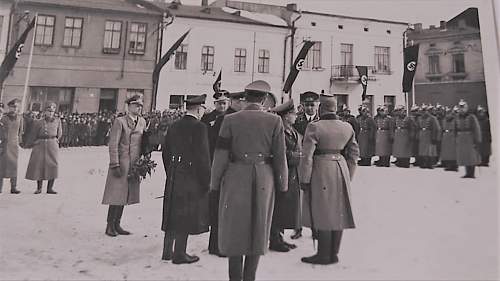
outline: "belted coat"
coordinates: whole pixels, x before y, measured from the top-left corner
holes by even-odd
[[[376,117],[375,120],[376,125],[375,142],[375,155],[380,156],[390,156],[392,153],[392,147],[394,139],[394,122],[393,118],[389,116],[383,117]]]
[[[19,144],[22,143],[23,125],[22,115],[17,114],[13,115],[7,114],[0,121],[4,124],[6,131],[7,136],[4,153],[0,157],[0,162],[3,162],[0,165],[0,177],[7,178],[16,178],[18,170],[18,162]]]
[[[303,209],[303,225],[318,230],[339,230],[355,227],[351,206],[350,183],[355,171],[359,154],[359,147],[356,141],[354,131],[350,124],[338,120],[335,114],[322,115],[320,120],[309,124],[306,130],[303,143],[303,158],[299,166],[299,177],[301,183],[310,184],[309,189],[304,190]]]
[[[288,188],[288,175],[284,131],[282,121],[279,116],[265,112],[257,105],[251,104],[242,110],[224,117],[216,146],[211,174],[211,190],[220,190],[218,243],[220,252],[228,256],[251,255],[262,255],[267,251],[274,205],[275,192],[285,192]]]
[[[437,145],[441,138],[441,127],[436,117],[431,115],[423,115],[418,118],[417,125],[418,134],[417,132],[418,145],[418,156],[429,157],[434,157],[438,156],[437,149]]]
[[[356,136],[356,140],[358,141],[360,153],[360,157],[370,157],[374,156],[375,150],[375,139],[376,125],[373,117],[360,115],[356,117],[359,125],[359,132]]]
[[[481,164],[481,157],[479,153],[479,147],[482,141],[482,136],[480,126],[476,116],[472,114],[467,114],[465,115],[460,115],[455,119],[457,132],[456,142],[457,156],[457,164],[461,166],[473,166]]]
[[[28,164],[26,174],[26,179],[33,180],[47,180],[56,179],[58,176],[58,163],[59,141],[62,135],[62,130],[60,118],[43,118],[45,119],[35,120],[31,129],[31,131],[27,140],[27,147],[32,148],[31,155]]]
[[[410,158],[413,154],[413,143],[415,136],[415,124],[411,118],[407,117],[402,118],[397,116],[394,123],[395,127],[394,132],[394,140],[392,150],[392,155],[397,158]]]
[[[441,144],[440,157],[441,161],[454,161],[457,159],[456,142],[456,125],[455,118],[454,117],[450,118],[444,118],[442,121],[442,133]]]

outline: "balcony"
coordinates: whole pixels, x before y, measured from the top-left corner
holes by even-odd
[[[466,72],[449,72],[448,75],[452,80],[464,80],[468,75],[468,73]]]
[[[360,83],[360,79],[359,74],[355,66],[351,65],[335,65],[331,67],[331,79],[330,77],[331,82],[339,82],[356,83]],[[375,81],[376,77],[373,75],[371,75],[375,70],[373,66],[368,66],[368,80]]]

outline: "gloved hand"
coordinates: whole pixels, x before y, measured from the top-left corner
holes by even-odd
[[[113,168],[112,167],[112,171],[111,169],[113,176],[118,178],[122,177],[122,172],[120,166],[118,166]]]

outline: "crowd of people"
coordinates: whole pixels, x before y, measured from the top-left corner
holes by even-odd
[[[143,105],[142,96],[127,98],[127,113],[106,112],[77,114],[56,113],[56,105],[50,102],[42,113],[29,112],[22,115],[17,114],[19,99],[8,102],[6,115],[0,106],[0,178],[10,178],[12,194],[17,194],[17,162],[19,145],[32,149],[25,178],[37,182],[35,194],[41,194],[43,181],[47,181],[47,194],[57,194],[53,185],[58,175],[58,151],[60,147],[99,145],[108,145],[110,161],[102,203],[109,206],[105,234],[112,237],[132,234],[121,226],[124,205],[140,203],[140,178],[133,174],[139,159],[149,158],[153,151],[161,151],[166,175],[162,227],[164,235],[162,259],[178,264],[195,263],[200,258],[186,253],[188,236],[211,231],[208,243],[209,254],[228,258],[230,280],[254,280],[260,257],[268,250],[287,253],[297,247],[284,239],[284,229],[294,229],[291,239],[302,238],[302,226],[311,228],[314,240],[318,240],[317,254],[300,259],[306,264],[337,264],[343,229],[355,228],[350,197],[350,184],[357,166],[371,166],[373,156],[378,156],[377,167],[389,167],[393,156],[397,167],[409,168],[411,164],[428,169],[440,166],[449,171],[457,171],[459,166],[466,166],[465,178],[475,178],[474,169],[477,165],[488,166],[491,150],[491,137],[487,110],[481,107],[471,111],[463,100],[453,107],[425,105],[411,107],[409,111],[402,105],[390,112],[388,106],[379,106],[373,117],[365,103],[358,108],[359,116],[352,116],[347,105],[338,110],[335,96],[308,91],[300,95],[300,107],[297,111],[292,100],[268,110],[263,109],[265,97],[270,91],[269,83],[261,80],[250,83],[243,92],[231,93],[222,90],[214,94],[214,110],[206,113],[205,94],[186,100],[186,110],[142,112]],[[3,179],[0,183],[1,194]]]

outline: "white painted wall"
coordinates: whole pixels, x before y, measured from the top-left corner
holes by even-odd
[[[9,25],[10,9],[12,4],[7,1],[0,1],[0,63],[4,58],[8,50],[7,49],[7,45],[9,30]]]

